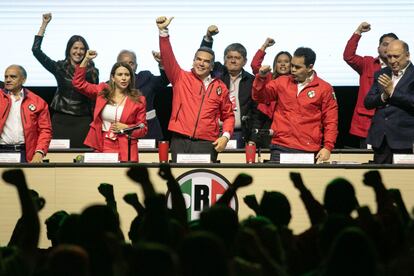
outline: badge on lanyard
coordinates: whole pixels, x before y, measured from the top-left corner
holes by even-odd
[[[220,96],[222,92],[222,89],[220,85],[216,90],[217,95]]]
[[[34,111],[36,110],[36,106],[34,104],[30,104],[28,107],[29,110],[33,112]]]
[[[307,96],[310,98],[316,97],[314,96],[316,95],[315,91],[312,90],[312,91],[307,92]]]

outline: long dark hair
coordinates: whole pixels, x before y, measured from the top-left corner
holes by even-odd
[[[85,55],[88,50],[89,50],[89,46],[86,40],[82,36],[78,35],[74,35],[68,40],[65,52],[64,68],[67,74],[73,76],[74,72],[74,66],[71,64],[70,59],[70,51],[73,46],[76,42],[80,42],[84,45],[85,49]],[[86,79],[91,82],[93,83],[97,83],[98,81],[98,72],[93,61],[90,61],[87,67],[87,75]]]
[[[273,69],[274,71],[272,75],[272,78],[275,79],[280,76],[276,70],[276,65],[278,57],[284,54],[285,56],[286,54],[291,62],[292,56],[289,52],[285,51],[281,51],[275,56],[273,64]]]
[[[110,103],[113,103],[112,98],[113,94],[115,90],[115,85],[111,78],[115,76],[115,74],[116,70],[121,67],[125,67],[129,72],[131,77],[130,82],[128,86],[125,91],[126,95],[127,96],[134,102],[140,102],[140,97],[142,94],[139,90],[135,88],[135,75],[133,70],[129,64],[125,62],[118,62],[113,65],[113,66],[110,73],[110,81],[109,79],[108,87],[104,89],[101,93],[106,100]]]

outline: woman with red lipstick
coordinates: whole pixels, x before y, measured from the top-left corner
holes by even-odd
[[[147,132],[146,109],[146,100],[139,90],[135,89],[135,83],[134,72],[128,63],[118,62],[113,65],[110,75],[109,83],[92,84],[85,80],[88,65],[98,54],[92,50],[88,50],[82,62],[75,68],[75,72],[72,83],[76,90],[96,102],[92,123],[89,131],[84,143],[98,152],[115,152],[119,153],[119,160],[138,162],[138,155],[137,138],[143,137]],[[130,159],[128,159],[128,136],[124,133],[124,129],[136,127],[138,128],[129,133],[133,138],[130,150]]]
[[[275,79],[282,75],[286,75],[290,74],[291,68],[291,61],[292,57],[290,53],[286,51],[281,51],[274,57],[273,68],[273,73],[269,72],[267,77],[270,79]],[[263,61],[266,54],[265,50],[269,47],[273,46],[275,43],[274,39],[268,37],[261,48],[257,51],[252,60],[251,65],[252,70],[254,75],[258,73]],[[265,104],[261,103],[258,104],[257,108],[261,113],[259,119],[261,122],[261,128],[268,129],[272,123],[274,108],[274,102]],[[264,147],[269,147],[271,136],[262,138],[259,146]]]
[[[92,120],[93,108],[93,103],[90,99],[83,95],[74,91],[72,84],[72,80],[75,68],[83,59],[89,47],[85,39],[81,36],[75,35],[70,38],[67,44],[64,60],[55,61],[48,57],[41,49],[43,39],[46,28],[52,18],[52,13],[47,13],[42,15],[42,24],[32,46],[32,51],[37,60],[42,64],[44,68],[54,75],[57,83],[57,89],[50,106],[53,110],[52,117],[53,139],[70,139],[70,147],[75,148],[84,147],[83,142],[89,129],[89,125]],[[86,76],[87,81],[93,83],[99,83],[98,77],[99,73],[92,62],[88,64]]]

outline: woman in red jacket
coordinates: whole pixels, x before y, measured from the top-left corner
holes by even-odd
[[[275,79],[280,76],[290,74],[291,70],[291,61],[292,57],[290,53],[286,51],[280,51],[275,57],[273,63],[273,73],[270,71],[267,77],[270,79]],[[268,129],[271,126],[273,118],[273,114],[275,107],[275,102],[271,102],[269,103],[258,103],[257,109],[262,112],[259,117],[261,124],[260,128]],[[252,71],[255,76],[258,73],[266,54],[266,49],[274,45],[275,41],[271,38],[267,38],[263,45],[261,47],[256,53],[253,58],[251,64]],[[261,142],[261,147],[268,147],[270,144],[271,137],[262,137]]]
[[[76,90],[92,99],[96,100],[96,104],[92,123],[84,144],[94,149],[98,152],[115,152],[119,153],[119,161],[131,161],[138,162],[138,155],[137,138],[143,137],[147,133],[146,110],[146,102],[140,91],[135,89],[135,82],[133,69],[127,63],[119,62],[115,63],[111,70],[109,83],[91,84],[85,80],[86,69],[89,62],[97,56],[96,52],[89,49],[80,65],[76,67],[72,83]],[[130,133],[133,139],[131,145],[131,151],[130,160],[128,160],[128,138],[124,131],[126,128],[138,127]]]

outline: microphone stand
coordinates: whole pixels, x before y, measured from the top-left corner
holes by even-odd
[[[127,158],[128,161],[126,162],[130,163],[131,161],[131,146],[132,140],[138,140],[138,138],[133,138],[131,134],[133,130],[129,131],[125,131],[124,133],[127,137],[128,141]]]
[[[138,140],[138,138],[133,138],[131,134],[134,130],[139,129],[141,129],[145,127],[145,126],[142,122],[141,124],[121,130],[119,133],[124,134],[127,136],[128,142],[128,161],[126,162],[131,162],[131,142],[133,139]]]

